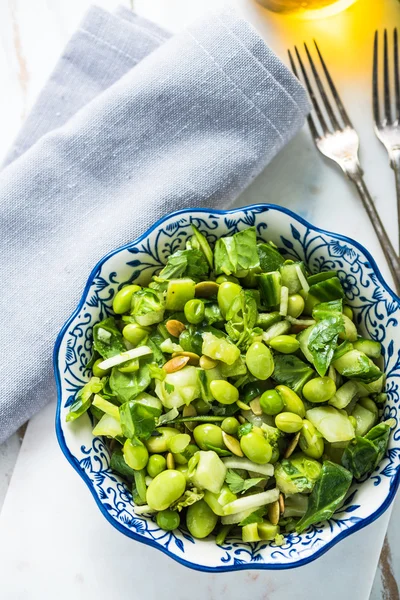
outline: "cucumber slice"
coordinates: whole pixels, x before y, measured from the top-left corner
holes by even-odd
[[[345,297],[344,296],[344,292],[341,284],[339,278],[335,276],[315,284],[310,287],[309,293],[320,301],[322,302],[326,302]]]
[[[300,344],[300,349],[307,360],[312,364],[314,364],[314,360],[312,354],[308,348],[309,338],[313,329],[316,326],[314,325],[309,327],[298,334],[297,338]]]
[[[340,374],[349,379],[357,379],[365,383],[369,383],[375,381],[381,377],[382,373],[378,367],[374,364],[370,358],[363,353],[355,349],[353,349],[345,354],[340,358],[336,360],[332,363],[335,368]]]
[[[267,313],[259,313],[257,318],[256,325],[258,327],[259,327],[264,330],[281,321],[281,315],[276,310],[275,312]]]
[[[340,339],[349,341],[350,342],[356,342],[358,335],[357,330],[355,324],[344,314],[342,314],[343,321],[344,325],[344,332],[340,333],[339,336]],[[357,348],[361,351],[363,351],[362,348]],[[367,354],[366,352],[363,353]]]
[[[357,404],[353,410],[352,415],[356,420],[357,424],[355,430],[357,436],[364,436],[375,424],[377,420],[376,414],[373,413],[359,404]]]
[[[375,341],[361,337],[359,337],[353,344],[354,348],[367,355],[368,357],[376,359],[381,356],[381,346],[380,342]]]
[[[308,282],[310,286],[321,282],[326,280],[337,276],[337,275],[336,271],[324,271],[326,272],[322,272],[309,276],[308,278]]]
[[[196,238],[199,244],[200,248],[204,254],[207,261],[211,269],[213,269],[213,253],[209,244],[206,238],[193,223],[191,225]]]
[[[353,399],[358,393],[358,387],[356,382],[352,381],[348,381],[338,389],[333,397],[327,403],[339,409],[343,409],[348,406]]]
[[[281,274],[277,271],[267,273],[263,273],[259,275],[258,280],[260,290],[262,299],[265,306],[270,307],[280,304],[281,292]]]
[[[289,291],[289,295],[295,294],[302,290],[302,284],[299,278],[298,271],[299,267],[305,278],[305,268],[303,262],[296,262],[298,263],[287,264],[283,264],[280,268],[281,278],[281,282],[283,286],[287,287]]]
[[[284,320],[273,325],[263,332],[262,336],[262,340],[268,344],[273,338],[278,336],[283,335],[289,332],[291,328],[290,321]]]

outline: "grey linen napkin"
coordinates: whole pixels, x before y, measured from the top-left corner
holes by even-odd
[[[210,15],[172,37],[154,25],[122,9],[113,15],[93,7],[67,46],[7,158],[7,165],[0,174],[0,261],[1,293],[0,443],[53,397],[52,350],[59,329],[77,304],[90,270],[105,252],[134,239],[162,215],[181,208],[194,206],[227,207],[301,127],[309,108],[303,88],[247,22],[227,10]]]

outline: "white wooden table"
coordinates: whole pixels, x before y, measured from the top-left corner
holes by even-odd
[[[120,556],[133,544],[109,528],[100,517],[87,491],[60,454],[55,442],[53,427],[54,398],[52,404],[31,422],[21,450],[21,436],[17,434],[0,447],[0,511],[4,500],[4,509],[0,514],[0,565],[10,566],[0,577],[0,597],[9,600],[59,598],[103,599],[105,590],[92,585],[96,575],[92,562],[69,578],[61,564],[74,549],[74,510],[81,509],[86,516],[89,536],[93,536],[93,543],[108,544],[104,551],[94,550],[95,557],[112,578],[120,578],[114,560],[118,555],[122,569],[129,568],[129,559]],[[400,583],[400,496],[394,506],[387,535],[380,555],[388,514],[362,532],[345,541],[313,565],[287,573],[286,577],[257,573],[211,576],[178,568],[165,558],[146,548],[135,553],[146,569],[157,563],[166,600],[190,597],[168,578],[171,573],[197,588],[191,598],[218,598],[225,593],[232,599],[242,597],[284,599],[293,591],[292,584],[299,585],[296,591],[312,579],[325,599],[335,596],[336,588],[344,599],[363,598],[398,600]],[[376,27],[392,26],[400,16],[398,0],[362,0],[339,17],[319,22],[301,22],[268,13],[249,0],[230,0],[265,36],[274,50],[285,60],[286,47],[315,37],[319,40],[353,120],[360,132],[367,180],[389,233],[396,241],[394,185],[385,154],[373,135],[370,111],[370,75],[372,30]],[[14,137],[69,37],[77,26],[90,0],[1,0],[0,5],[0,161]],[[383,262],[371,227],[361,210],[358,200],[340,174],[318,157],[305,130],[273,162],[240,199],[241,204],[260,201],[280,203],[301,213],[317,225],[345,233],[361,241]],[[135,10],[174,32],[221,0],[136,0]],[[138,579],[136,592],[116,585],[114,598],[156,598],[158,581],[153,579],[148,588]],[[98,0],[97,4],[109,9],[115,8],[116,0]],[[47,501],[58,504],[57,511],[44,508]],[[64,579],[62,589],[58,589],[57,568]],[[47,523],[46,514],[58,519],[58,523]],[[330,573],[335,579],[333,593]],[[69,526],[61,525],[67,519],[71,520]],[[130,0],[119,0],[130,7]],[[83,549],[91,553],[90,543]],[[42,587],[39,578],[47,578]],[[58,556],[52,554],[53,545]],[[42,561],[48,561],[48,570]]]

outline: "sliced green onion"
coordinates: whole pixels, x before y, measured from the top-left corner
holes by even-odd
[[[151,508],[149,507],[151,506],[144,504],[146,505],[140,505],[142,506],[135,505],[134,510],[135,514],[139,515],[146,514],[151,514],[157,512]]]
[[[296,272],[304,292],[308,293],[310,287],[304,274],[300,266],[301,265],[296,264],[295,266]]]
[[[274,489],[240,498],[228,504],[223,507],[224,514],[227,515],[235,514],[239,512],[251,509],[255,509],[265,505],[269,504],[278,500],[280,493],[279,488],[274,488]]]
[[[141,346],[116,355],[109,358],[99,363],[98,368],[103,370],[107,370],[113,367],[128,361],[132,359],[138,358],[150,354],[152,354],[152,350],[147,346]]]
[[[262,464],[264,465],[257,464],[245,458],[233,457],[229,457],[222,459],[225,465],[229,469],[242,469],[255,472],[267,476],[272,476],[274,473],[274,468],[272,464]]]
[[[119,408],[99,395],[97,393],[94,397],[92,404],[96,407],[103,411],[105,414],[109,415],[115,419],[119,422],[120,421]]]
[[[280,302],[280,306],[279,313],[282,317],[287,315],[288,306],[289,290],[286,286],[282,286],[281,289]]]

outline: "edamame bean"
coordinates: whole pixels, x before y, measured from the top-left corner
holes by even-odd
[[[318,403],[325,402],[329,400],[335,395],[336,391],[336,386],[333,380],[329,377],[316,377],[305,384],[302,391],[304,397],[310,402],[314,403]]]
[[[165,457],[159,454],[152,454],[149,458],[147,465],[147,471],[150,477],[154,478],[159,474],[166,469],[166,461]]]
[[[284,408],[284,403],[282,398],[280,394],[276,390],[272,389],[273,390],[268,390],[263,393],[260,398],[260,405],[262,410],[264,414],[271,415],[275,415],[281,412]]]
[[[197,415],[206,415],[210,410],[210,404],[204,400],[202,399],[197,399],[192,403],[196,411]]]
[[[188,483],[190,481],[189,474],[189,470],[187,462],[186,464],[182,465],[179,464],[176,466],[176,470],[182,473]]]
[[[235,417],[231,416],[233,417],[228,417],[224,419],[221,424],[221,429],[226,433],[230,435],[236,435],[240,424],[238,420]]]
[[[157,427],[157,433],[162,434],[157,436],[151,436],[148,440],[144,441],[147,448],[150,453],[163,453],[168,451],[168,440],[173,437],[177,435],[178,431],[174,428],[170,427]]]
[[[208,445],[215,447],[223,449],[225,446],[223,441],[222,432],[221,428],[214,424],[203,423],[205,424],[198,425],[194,430],[193,433],[196,443],[201,450],[209,450]]]
[[[186,486],[186,478],[180,471],[171,469],[162,472],[154,478],[147,489],[146,500],[151,509],[159,511],[162,511],[166,509],[184,493]]]
[[[218,517],[203,499],[188,507],[186,518],[186,524],[188,529],[192,536],[198,539],[202,539],[208,536],[214,529],[218,520]]]
[[[253,342],[248,349],[246,353],[246,364],[251,374],[258,379],[262,380],[266,380],[272,375],[274,368],[274,363],[271,351],[266,345],[261,342]]]
[[[347,316],[350,320],[353,320],[353,311],[350,306],[346,305],[344,305],[343,310],[343,314]]]
[[[238,284],[239,282],[239,280],[235,277],[233,276],[221,275],[216,279],[216,283],[219,284],[221,284],[227,282],[232,282]]]
[[[279,385],[274,389],[281,395],[286,411],[290,413],[294,413],[298,415],[302,418],[304,418],[306,412],[305,407],[303,402],[297,394],[287,386],[283,385]]]
[[[148,334],[151,329],[143,327],[135,323],[129,323],[123,328],[122,333],[123,337],[129,342],[135,346],[137,346]]]
[[[166,531],[172,531],[178,528],[180,524],[180,517],[178,512],[170,509],[166,509],[166,510],[158,512],[156,516],[156,521],[158,526],[162,529]]]
[[[194,324],[198,324],[202,322],[204,318],[205,311],[204,302],[198,299],[193,299],[185,303],[184,309],[184,313],[186,318],[188,322]]]
[[[217,299],[220,310],[224,318],[226,317],[226,314],[235,298],[241,293],[242,287],[235,283],[228,281],[222,283],[219,287],[218,292]]]
[[[290,412],[282,412],[275,417],[275,424],[277,428],[286,433],[295,433],[301,430],[303,423],[302,418],[297,414]]]
[[[294,318],[298,318],[302,313],[304,309],[305,303],[303,298],[299,294],[289,295],[288,301],[288,305],[287,314]]]
[[[318,433],[314,426],[309,420],[305,419],[301,430],[299,441],[299,445],[304,454],[305,454],[311,458],[318,459],[321,457],[324,451],[324,442],[322,438]]]
[[[179,433],[172,437],[167,441],[168,449],[174,454],[179,454],[183,452],[188,446],[190,442],[190,435],[183,433]]]
[[[107,369],[105,370],[101,369],[98,365],[105,360],[102,358],[98,358],[93,365],[92,370],[93,376],[101,378],[106,376],[110,373],[111,369]]]
[[[213,380],[210,384],[210,389],[211,393],[215,399],[221,404],[229,405],[235,403],[239,398],[239,394],[238,390],[235,386],[228,382],[224,380]]]
[[[271,446],[264,436],[252,430],[247,434],[241,437],[240,441],[240,445],[243,452],[248,459],[258,464],[264,464],[270,462],[272,455],[272,448]]]
[[[299,341],[296,338],[289,335],[279,335],[272,339],[269,344],[273,349],[282,353],[287,354],[295,353],[299,349],[300,345]]]
[[[131,302],[133,294],[141,289],[141,286],[135,285],[127,285],[120,289],[115,296],[113,300],[113,311],[117,314],[121,314],[125,313],[129,311],[131,307]]]
[[[149,455],[146,446],[139,440],[133,440],[127,439],[124,444],[123,449],[124,460],[132,469],[137,470],[141,470],[145,468],[147,464]]]

